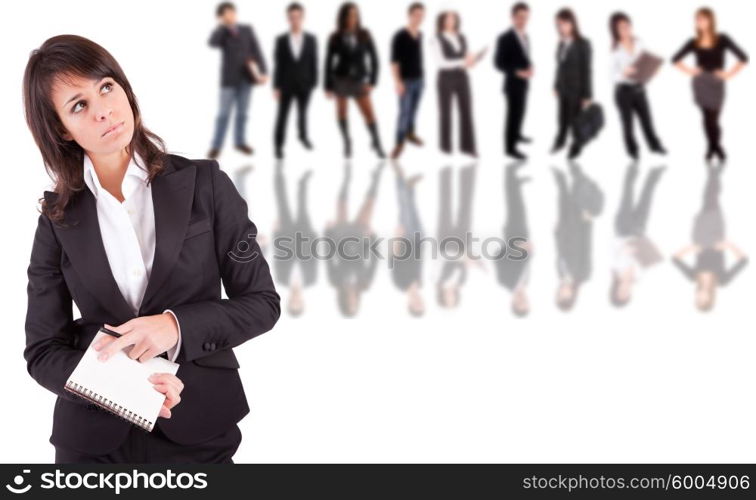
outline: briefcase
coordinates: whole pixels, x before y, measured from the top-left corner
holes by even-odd
[[[583,144],[596,137],[604,124],[604,115],[602,107],[596,103],[592,103],[578,114],[573,123],[575,138]]]
[[[696,104],[704,109],[711,110],[721,109],[724,97],[725,90],[724,81],[711,72],[702,72],[694,77],[692,81],[694,96]]]

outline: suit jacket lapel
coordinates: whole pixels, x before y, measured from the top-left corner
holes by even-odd
[[[140,309],[140,315],[143,310],[149,310],[157,292],[170,274],[177,260],[189,222],[194,194],[196,168],[194,164],[188,164],[184,168],[176,170],[169,156],[165,167],[162,173],[154,178],[151,186],[155,217],[156,245],[152,269]]]
[[[97,215],[96,198],[86,186],[79,195],[74,197],[65,210],[64,222],[68,227],[60,227],[58,233],[64,251],[83,285],[113,315],[112,324],[119,324],[135,317],[131,307],[121,293],[112,273],[102,239]],[[196,167],[190,163],[180,170],[176,170],[171,157],[167,157],[165,169],[153,179],[151,188],[155,215],[156,246],[152,269],[139,313],[148,308],[156,293],[170,274],[182,245],[190,217],[195,185]],[[50,202],[56,197],[56,193],[46,192],[46,197]]]
[[[82,192],[71,201],[65,210],[64,227],[59,227],[58,234],[65,253],[84,287],[88,289],[92,296],[99,300],[105,308],[114,314],[112,324],[119,324],[134,317],[133,311],[119,289],[111,270],[102,239],[97,215],[96,200],[91,191],[85,186]],[[50,201],[58,195],[47,191],[46,196]]]

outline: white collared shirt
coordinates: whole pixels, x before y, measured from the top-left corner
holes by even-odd
[[[134,157],[144,164],[136,152],[129,163],[120,188],[124,198],[122,203],[102,186],[90,157],[85,152],[83,164],[83,174],[85,183],[96,199],[97,216],[103,244],[113,276],[123,297],[136,316],[140,308],[152,269],[155,250],[155,221],[151,185],[147,183],[149,173],[136,164]],[[167,352],[169,360],[174,361],[180,349],[181,338],[179,325],[179,336],[177,344]],[[178,326],[178,320],[171,310],[165,310],[174,316]]]
[[[524,32],[521,32],[514,27],[512,28],[515,33],[525,53],[529,56],[530,52],[530,48],[529,43],[527,36]]]
[[[563,44],[560,52],[559,59],[560,61],[564,61],[565,58],[569,49],[573,42],[573,38],[562,39],[562,44]]]
[[[437,66],[439,70],[461,68],[465,68],[466,60],[463,56],[463,58],[450,59],[445,56],[441,42],[441,41],[436,38],[433,45]],[[441,36],[452,45],[454,51],[459,52],[461,47],[461,41],[458,34],[444,31]]]
[[[289,38],[290,48],[295,59],[299,59],[302,51],[304,36],[303,32],[300,31],[299,33],[289,32]]]
[[[614,82],[619,84],[626,83],[637,83],[633,76],[627,77],[624,72],[626,68],[633,65],[643,51],[643,47],[640,40],[636,38],[633,41],[633,52],[628,52],[625,48],[623,44],[619,43],[616,48],[612,50],[612,68],[611,75]]]

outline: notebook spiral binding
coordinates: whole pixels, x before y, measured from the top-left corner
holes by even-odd
[[[146,431],[151,432],[153,428],[154,424],[146,419],[108,399],[100,395],[73,381],[69,380],[65,387],[66,390],[86,400],[91,402],[117,416],[137,426]]]

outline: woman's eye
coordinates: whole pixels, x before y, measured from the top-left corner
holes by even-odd
[[[111,83],[106,83],[102,85],[101,89],[103,92],[104,93],[108,93],[111,91],[112,91],[113,84]]]
[[[72,109],[72,112],[76,113],[80,111],[83,107],[85,105],[84,101],[80,101],[76,103]]]

